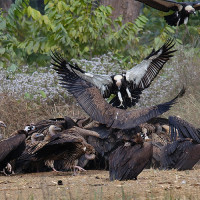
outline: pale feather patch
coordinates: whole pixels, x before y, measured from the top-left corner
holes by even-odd
[[[85,75],[93,78],[95,76],[93,74],[89,73],[85,73]]]
[[[113,79],[117,81],[122,79],[123,78],[122,75],[116,75],[113,77],[115,78]]]
[[[186,11],[190,13],[190,12],[194,12],[195,10],[191,5],[187,5],[185,8]]]

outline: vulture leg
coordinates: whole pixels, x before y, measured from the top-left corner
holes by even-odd
[[[117,107],[123,107],[124,105],[123,106],[123,101],[122,96],[120,91],[118,91],[117,95],[118,93],[118,97],[120,101],[120,105]]]
[[[81,172],[82,171],[87,171],[85,169],[79,166],[74,166],[74,175],[73,173],[74,176],[77,175],[76,169]]]

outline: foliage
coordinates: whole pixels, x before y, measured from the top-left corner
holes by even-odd
[[[37,10],[29,6],[29,0],[16,0],[15,4],[12,5],[6,18],[1,17],[1,21],[4,25],[4,29],[0,30],[1,34],[5,36],[0,37],[0,43],[3,48],[0,52],[3,57],[9,60],[15,55],[18,59],[22,58],[26,63],[31,64],[37,63],[39,65],[43,65],[49,58],[49,54],[50,50],[62,50],[68,59],[81,57],[90,58],[97,55],[101,55],[108,52],[112,52],[116,55],[137,58],[145,54],[147,51],[145,47],[137,48],[137,51],[133,50],[135,46],[138,46],[140,38],[138,34],[143,31],[144,27],[148,20],[145,16],[141,16],[133,23],[122,24],[122,18],[121,16],[114,20],[111,20],[112,8],[108,6],[102,6],[96,7],[92,0],[84,0],[80,1],[72,0],[45,0],[45,14],[43,15]]]

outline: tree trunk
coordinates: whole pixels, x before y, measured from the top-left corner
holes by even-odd
[[[2,10],[6,12],[7,12],[10,7],[11,3],[12,5],[12,0],[0,0],[0,8],[4,9]]]
[[[139,15],[141,6],[141,3],[137,1],[133,0],[101,0],[100,3],[106,6],[110,5],[114,10],[113,9],[112,18],[114,19],[121,15],[123,16],[123,23],[129,22],[133,22]]]

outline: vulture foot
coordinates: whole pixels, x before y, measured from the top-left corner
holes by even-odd
[[[77,173],[78,170],[79,172],[83,171],[87,171],[85,169],[79,166],[74,166],[74,173],[73,174],[74,176],[78,174]],[[77,171],[75,170],[77,169]]]

